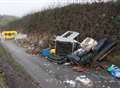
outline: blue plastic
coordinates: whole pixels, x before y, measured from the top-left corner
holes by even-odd
[[[40,52],[41,55],[45,57],[49,57],[50,55],[50,49],[48,48],[44,49],[43,48]]]
[[[113,69],[111,73],[113,77],[118,78],[120,78],[120,68],[115,68],[117,69]]]
[[[120,68],[116,67],[118,66],[112,65],[106,69],[111,73],[112,76],[116,78],[120,78]]]

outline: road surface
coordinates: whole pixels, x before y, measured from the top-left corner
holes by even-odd
[[[39,56],[35,56],[27,54],[25,51],[25,49],[18,46],[12,41],[8,40],[10,41],[3,41],[1,42],[2,44],[6,49],[13,57],[26,71],[33,79],[40,83],[40,86],[43,88],[88,88],[120,88],[120,81],[113,78],[107,73],[103,74],[99,74],[101,73],[95,71],[91,71],[83,73],[73,71],[71,68],[71,66],[59,65],[50,62],[43,58]],[[86,77],[86,81],[84,81],[85,79]],[[103,71],[102,73],[104,73]]]

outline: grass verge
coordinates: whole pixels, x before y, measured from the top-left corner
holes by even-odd
[[[37,83],[31,78],[32,77],[28,75],[23,67],[15,61],[11,54],[8,52],[6,48],[4,48],[0,43],[0,66],[2,70],[4,73],[6,81],[5,81],[8,86],[8,87],[9,88],[40,88],[38,83]],[[7,87],[0,87],[1,88],[7,88]],[[0,77],[4,77],[1,75],[0,75]],[[3,79],[5,78],[1,78]]]

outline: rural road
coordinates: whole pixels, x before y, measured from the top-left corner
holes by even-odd
[[[102,75],[96,72],[88,72],[82,73],[73,71],[71,68],[71,66],[59,65],[50,62],[43,58],[39,56],[35,56],[27,54],[25,51],[25,49],[18,46],[12,41],[8,40],[9,41],[3,41],[1,42],[4,47],[5,47],[8,52],[10,52],[13,57],[26,71],[33,79],[40,83],[40,86],[43,88],[88,88],[86,87],[93,88],[120,88],[120,81],[113,78],[107,73],[105,75]],[[83,81],[77,80],[76,79],[77,77],[84,76],[85,74],[90,81],[90,83],[88,85],[86,82],[86,85]],[[71,83],[69,82],[67,81],[71,81]],[[106,75],[107,74],[107,77]]]

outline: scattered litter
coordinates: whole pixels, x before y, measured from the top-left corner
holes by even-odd
[[[85,49],[81,48],[73,52],[73,54],[78,56],[81,57],[82,56],[86,53]]]
[[[68,80],[64,81],[65,84],[69,84],[71,88],[72,87],[75,87],[76,86],[76,82],[72,80]]]
[[[53,73],[52,69],[51,71],[50,69],[48,73]]]
[[[102,85],[103,88],[106,86],[104,85]]]
[[[27,48],[27,51],[28,53],[37,55],[39,52],[39,56],[40,55],[44,57],[47,57],[48,60],[54,63],[63,64],[64,66],[68,66],[72,64],[76,64],[74,66],[77,64],[78,67],[73,67],[74,70],[80,72],[89,71],[89,69],[85,67],[91,65],[93,61],[100,61],[99,58],[107,56],[108,52],[115,46],[113,42],[110,39],[110,41],[106,38],[107,39],[96,40],[92,38],[88,37],[85,39],[80,43],[80,42],[75,39],[77,39],[79,34],[78,32],[68,31],[67,32],[60,36],[56,36],[55,41],[54,39],[55,46],[51,48],[47,48],[49,44],[48,44],[47,40],[36,40],[28,41],[26,40],[22,41],[23,45]],[[89,79],[86,75],[82,75],[80,76],[76,76],[74,80],[70,80],[62,81],[63,83],[67,84],[71,87],[76,87],[78,82],[81,86],[81,84],[87,87],[92,87],[93,85],[92,79]],[[112,76],[116,78],[120,78],[120,68],[116,67],[112,65],[112,66],[107,69],[111,74]],[[104,78],[105,80],[105,77],[97,75],[98,74],[92,74],[92,76],[93,76],[99,80],[98,83],[102,84],[101,78]],[[44,60],[42,64],[45,66],[49,66],[50,65],[49,62],[45,61],[44,63]],[[53,74],[54,73],[52,70],[48,69],[45,70],[48,72]],[[51,82],[55,79],[46,79],[47,82]],[[57,69],[58,72],[62,69],[58,66]],[[23,38],[26,38],[27,36],[26,37],[24,36],[21,37],[21,35],[17,37]],[[96,68],[96,70],[99,70],[101,68]],[[102,87],[105,87],[105,85],[102,85]],[[94,60],[94,57],[98,57],[96,58]],[[107,83],[106,80],[105,83]],[[111,87],[106,87],[109,88]],[[60,82],[61,84],[61,81]]]
[[[112,88],[109,86],[107,86],[107,88]]]
[[[58,84],[62,84],[63,83],[60,79],[58,83]]]
[[[112,76],[116,78],[120,78],[120,68],[119,68],[116,66],[112,64],[112,65],[107,68],[107,71],[110,72]]]
[[[42,63],[46,66],[49,66],[50,65],[49,62],[46,61]]]
[[[52,49],[50,50],[50,54],[56,55],[54,54],[56,54],[56,49]]]
[[[46,82],[52,82],[56,79],[48,78],[50,79],[46,79]]]
[[[27,38],[27,34],[23,34],[19,33],[19,35],[18,33],[15,39],[26,39]]]
[[[50,53],[49,48],[45,48],[47,49],[42,49],[42,51],[40,51],[40,54],[45,57],[49,57]]]
[[[71,63],[64,63],[65,66],[71,65]]]
[[[93,82],[88,78],[87,79],[86,75],[82,75],[78,77],[77,76],[75,80],[80,82],[84,84],[83,85],[90,87],[93,86]]]
[[[73,67],[72,69],[78,72],[82,72],[89,71],[89,69],[85,67],[77,66],[78,67]]]

